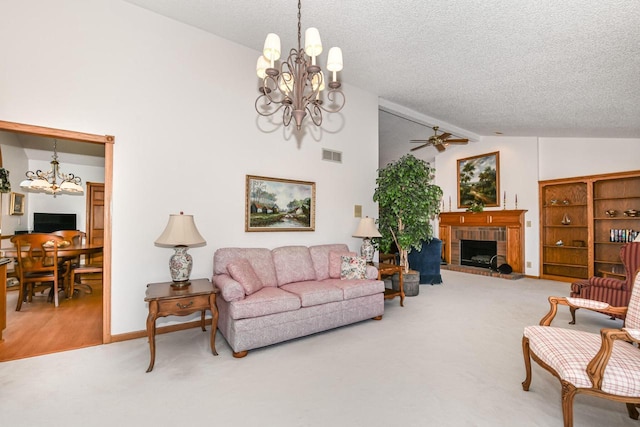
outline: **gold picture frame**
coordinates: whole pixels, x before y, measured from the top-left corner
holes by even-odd
[[[10,215],[24,215],[25,195],[20,193],[10,192]]]
[[[315,231],[315,182],[303,181],[247,175],[246,180],[245,209],[245,232],[286,231]]]
[[[470,207],[473,203],[481,204],[485,207],[496,207],[500,206],[500,201],[499,197],[500,193],[499,152],[494,152],[456,160],[457,161],[458,204],[458,208],[465,208]]]

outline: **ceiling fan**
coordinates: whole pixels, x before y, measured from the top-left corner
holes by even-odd
[[[469,139],[448,139],[452,135],[449,133],[444,133],[438,136],[437,132],[439,128],[438,126],[434,126],[433,128],[434,132],[434,136],[430,136],[428,140],[410,140],[411,143],[421,143],[422,145],[413,148],[409,151],[413,151],[432,145],[440,152],[444,151],[449,144],[467,144]]]

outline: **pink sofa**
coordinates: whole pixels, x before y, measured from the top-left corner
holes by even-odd
[[[214,269],[212,281],[219,290],[217,305],[219,312],[218,328],[232,349],[234,357],[244,357],[249,350],[304,336],[372,318],[381,319],[384,312],[384,282],[377,280],[377,269],[372,266],[366,266],[365,278],[343,278],[354,274],[343,262],[358,262],[345,244],[306,246],[285,246],[271,250],[263,248],[221,248],[214,253]],[[357,273],[362,274],[364,266],[358,264]]]

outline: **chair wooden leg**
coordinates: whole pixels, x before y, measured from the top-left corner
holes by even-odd
[[[523,337],[522,342],[523,353],[525,366],[526,377],[524,381],[522,382],[522,386],[524,391],[528,391],[530,386],[532,377],[531,372],[531,361],[530,354],[529,341],[527,337]]]
[[[564,427],[573,427],[573,401],[577,390],[574,386],[567,382],[561,380],[562,386],[562,405],[563,413]]]
[[[577,308],[574,307],[570,307],[570,311],[572,319],[572,320],[568,323],[573,325],[577,322],[576,321],[575,315]]]
[[[17,304],[16,309],[16,311],[20,311],[21,309],[22,304],[23,300],[25,297],[25,289],[26,285],[22,283],[20,283],[19,286],[19,292]]]
[[[635,419],[633,420],[638,420],[640,414],[639,413],[637,409],[636,409],[638,405],[636,405],[632,403],[626,403],[627,408],[630,418]]]

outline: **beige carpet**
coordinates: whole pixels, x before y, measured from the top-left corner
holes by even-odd
[[[287,426],[562,426],[559,381],[535,364],[531,391],[525,393],[521,388],[524,372],[521,344],[522,327],[536,323],[547,312],[547,295],[567,295],[569,284],[531,279],[507,280],[443,270],[443,285],[421,285],[419,296],[407,298],[403,309],[397,300],[386,301],[383,321],[369,321],[251,352],[245,359],[234,359],[222,336],[217,337],[218,358],[209,353],[208,334],[196,328],[157,337],[157,355],[154,372],[145,373],[149,355],[145,338],[0,364],[0,401],[2,425],[21,426],[144,426],[148,425]],[[578,395],[575,405],[575,426],[640,426],[628,417],[624,404]],[[579,310],[577,328],[596,331],[603,327],[618,327],[622,322]],[[555,325],[568,328],[569,311],[558,315]]]

